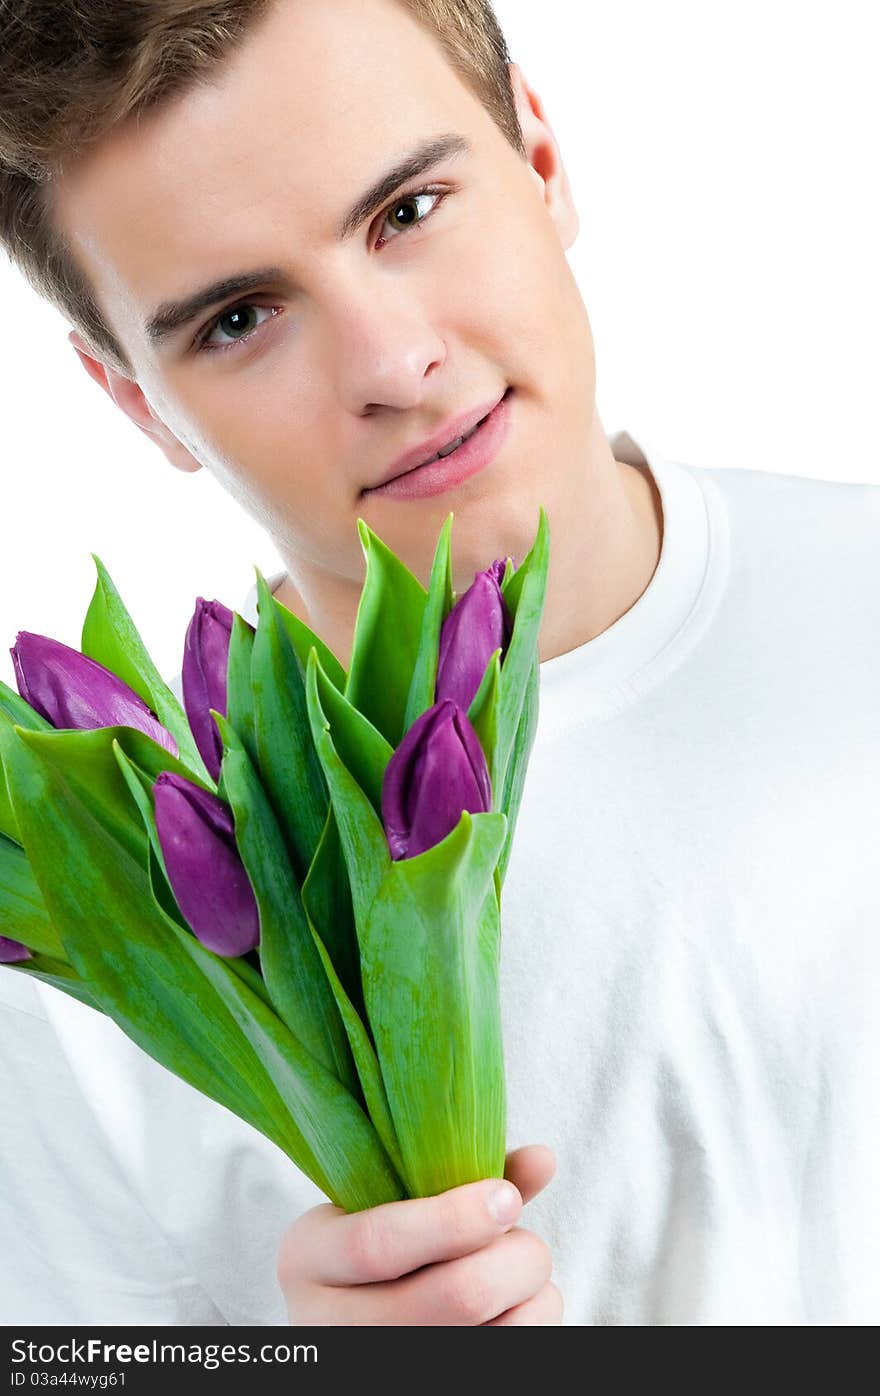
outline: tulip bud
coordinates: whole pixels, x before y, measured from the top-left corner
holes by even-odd
[[[457,826],[463,809],[471,813],[490,812],[492,800],[489,772],[480,741],[465,712],[451,699],[443,699],[424,712],[411,726],[386,766],[382,789],[382,817],[393,860],[415,856],[439,843]]]
[[[512,621],[500,589],[506,563],[500,558],[484,571],[475,574],[474,582],[458,600],[444,621],[441,631],[435,699],[450,698],[466,713],[478,690],[490,658],[496,649],[502,648],[502,663],[512,632]]]
[[[160,771],[154,787],[156,827],[170,887],[187,923],[200,942],[217,955],[245,955],[260,942],[260,912],[235,841],[235,824],[228,806],[216,796],[171,771]]]
[[[19,695],[57,729],[91,730],[114,726],[131,727],[149,736],[176,758],[179,754],[176,742],[134,690],[105,666],[52,638],[28,632],[19,632],[11,652]]]
[[[12,939],[0,935],[0,964],[8,964],[20,962],[31,958],[31,951],[24,945]]]
[[[168,878],[181,913],[201,943],[219,955],[236,958],[256,948],[260,937],[259,914],[254,894],[235,844],[233,819],[229,808],[216,796],[173,772],[160,772],[154,788],[156,826]]]
[[[185,711],[199,752],[214,781],[219,779],[223,750],[221,737],[210,709],[227,716],[227,677],[230,642],[233,625],[233,612],[217,599],[209,602],[198,596],[195,609],[186,633],[181,678]]]

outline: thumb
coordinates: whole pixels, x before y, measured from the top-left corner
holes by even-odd
[[[541,1145],[529,1145],[510,1151],[506,1157],[504,1176],[518,1188],[524,1204],[528,1202],[548,1184],[555,1174],[557,1163],[555,1155],[549,1147]]]

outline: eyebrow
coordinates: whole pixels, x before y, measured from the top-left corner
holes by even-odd
[[[379,210],[398,188],[448,158],[471,153],[470,143],[460,134],[445,134],[426,141],[404,156],[380,176],[356,201],[342,217],[336,228],[336,236],[341,242],[349,237],[366,219]],[[287,276],[279,267],[266,267],[230,275],[200,288],[183,298],[164,302],[147,318],[144,328],[147,338],[153,344],[160,344],[205,311],[232,297],[247,294],[269,281],[282,282]]]

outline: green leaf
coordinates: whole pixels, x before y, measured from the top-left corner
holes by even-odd
[[[428,1196],[483,1177],[503,1176],[505,1157],[505,1091],[498,976],[501,921],[493,874],[506,832],[505,815],[493,813],[471,815],[464,811],[456,828],[439,844],[414,858],[393,861],[360,932],[365,1001],[406,1177],[416,1196]]]
[[[279,1016],[303,1046],[357,1096],[359,1085],[344,1026],[307,920],[296,881],[275,816],[240,739],[222,716],[217,716],[224,742],[223,781],[234,817],[236,843],[258,904],[260,923],[260,961],[267,990]]]
[[[292,1142],[282,1145],[293,1161],[319,1185],[334,1204],[350,1212],[370,1208],[407,1197],[406,1189],[384,1149],[374,1126],[360,1105],[337,1079],[323,1068],[243,984],[230,994],[222,960],[193,943],[207,960],[204,969],[205,977],[217,981],[246,1039],[289,1112],[287,1132]]]
[[[81,731],[26,732],[17,727],[13,730],[22,740],[14,745],[5,741],[0,723],[0,749],[4,754],[15,812],[21,825],[21,797],[17,754],[23,743],[60,772],[68,785],[112,832],[113,836],[137,859],[145,856],[145,834],[139,814],[113,752],[114,740],[153,780],[161,770],[172,771],[198,784],[190,770],[145,734],[128,727],[112,727]]]
[[[316,648],[323,668],[330,680],[340,691],[344,690],[346,682],[346,672],[340,662],[320,637],[273,595],[271,599],[279,620],[286,632],[300,663],[301,671],[304,675],[308,660],[308,655],[311,648]],[[260,593],[259,582],[263,580],[259,570],[255,568],[258,579],[258,597]],[[258,615],[262,616],[259,599],[258,601]]]
[[[321,766],[312,741],[302,672],[297,655],[266,583],[258,571],[259,619],[251,659],[254,720],[259,776],[275,811],[298,882],[302,884],[315,855],[327,816],[329,797]]]
[[[391,861],[384,827],[372,801],[349,770],[337,751],[319,694],[320,665],[316,653],[311,651],[306,679],[306,688],[313,739],[326,777],[348,874],[356,926],[359,932]]]
[[[321,938],[312,925],[313,935],[347,1032],[351,1049],[356,1065],[369,1116],[399,1177],[405,1180],[405,1171],[374,1046],[359,1014],[348,997]]]
[[[20,831],[8,791],[4,765],[0,754],[0,834],[17,843],[21,843]]]
[[[233,618],[228,657],[227,680],[227,711],[223,715],[239,735],[251,760],[257,762],[257,753],[254,714],[254,698],[252,684],[252,657],[255,639],[254,629],[235,611]]]
[[[471,702],[467,715],[479,738],[489,769],[494,809],[503,809],[498,773],[496,769],[498,737],[497,726],[497,709],[501,678],[500,647],[490,657],[480,685]]]
[[[500,589],[510,611],[511,615],[515,615],[523,585],[528,574],[529,565],[534,561],[532,554],[535,546],[534,540],[532,547],[518,568],[514,567],[510,558],[506,560],[505,570],[500,585]],[[542,505],[539,509],[539,524],[536,539],[541,529],[544,516],[544,511]]]
[[[20,764],[24,835],[33,856],[34,872],[74,967],[99,1006],[149,1055],[267,1135],[340,1206],[353,1210],[404,1196],[404,1189],[364,1111],[340,1083],[301,1047],[271,1011],[224,962],[163,913],[152,892],[145,864],[132,857],[36,748],[28,748]]]
[[[62,960],[66,957],[61,940],[51,921],[44,901],[23,848],[5,836],[0,835],[0,935],[19,941],[31,950]]]
[[[111,741],[130,729],[110,728],[85,731],[29,732],[17,726],[10,730],[0,723],[0,743],[15,814],[19,824],[25,849],[34,869],[35,849],[29,845],[26,817],[31,765],[29,753],[34,752],[50,765],[63,772],[65,780],[113,831],[113,838],[134,857],[144,852],[145,839],[140,820],[132,804],[112,753]]]
[[[505,785],[499,805],[508,818],[508,826],[504,845],[499,859],[498,877],[503,884],[512,848],[512,844],[528,767],[528,762],[537,727],[539,707],[539,664],[536,653],[533,659],[532,676],[526,686],[524,700],[507,768]]]
[[[450,545],[453,514],[449,513],[443,525],[435,550],[426,603],[424,610],[418,650],[409,690],[402,735],[406,732],[415,720],[434,704],[439,655],[440,638],[443,622],[453,607],[453,596]]]
[[[329,724],[335,746],[340,758],[371,802],[377,814],[381,818],[382,789],[385,772],[393,750],[380,731],[343,695],[330,683],[316,656],[315,670],[316,690],[321,712]]]
[[[549,528],[543,506],[539,511],[539,522],[534,543],[520,567],[513,573],[506,569],[502,592],[513,619],[512,636],[502,664],[497,703],[497,741],[493,772],[496,782],[492,789],[501,792],[501,807],[512,827],[515,823],[537,716],[539,670],[536,661],[539,634],[545,598],[549,560]],[[522,720],[527,693],[531,690],[529,701],[535,709]],[[517,770],[511,769],[511,762],[516,762]]]
[[[331,806],[328,810],[324,831],[301,891],[303,905],[311,925],[318,933],[348,998],[360,1016],[364,1014],[359,955],[351,895],[345,861],[335,817]]]
[[[0,739],[0,834],[19,844],[21,840],[20,830],[12,802],[6,774],[6,768],[4,758],[4,743]],[[0,712],[0,730],[5,728],[8,738],[12,733],[15,725],[4,714]]]
[[[503,594],[512,616],[513,631],[503,665],[499,718],[500,739],[505,745],[501,750],[505,769],[513,742],[525,691],[531,677],[545,598],[549,553],[549,529],[545,512],[541,507],[538,530],[532,547],[522,565],[513,575]]]
[[[353,706],[361,711],[394,748],[402,738],[411,680],[418,656],[427,592],[418,580],[372,531],[363,519],[358,519],[358,528],[366,562],[366,575],[358,608],[345,695]]]
[[[181,763],[207,784],[210,778],[195,743],[182,705],[163,679],[151,658],[107,570],[97,555],[91,553],[98,575],[95,590],[84,621],[81,643],[82,653],[104,666],[130,686],[150,708],[177,742]]]
[[[28,730],[43,731],[54,731],[53,727],[24,700],[0,680],[0,737],[5,729],[7,741],[11,739],[12,729],[18,725]],[[21,844],[20,832],[12,801],[10,787],[8,783],[4,758],[4,743],[0,739],[0,833]]]

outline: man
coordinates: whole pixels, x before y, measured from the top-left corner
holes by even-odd
[[[89,51],[114,39],[115,66],[83,61],[60,98],[48,103],[51,63],[4,87],[2,235],[23,269],[75,319],[71,340],[87,371],[179,470],[208,467],[272,535],[287,568],[276,593],[348,661],[363,565],[355,522],[361,516],[424,581],[441,521],[453,508],[456,589],[497,556],[524,555],[543,503],[551,525],[552,561],[541,641],[541,717],[505,890],[502,986],[511,1140],[543,1138],[546,1147],[511,1151],[503,1200],[492,1181],[350,1217],[327,1204],[275,1150],[143,1057],[107,1022],[16,974],[0,974],[0,998],[12,1004],[5,1083],[17,1127],[8,1154],[18,1317],[62,1321],[269,1322],[278,1317],[266,1280],[275,1258],[285,1311],[293,1322],[537,1324],[566,1323],[801,1323],[876,1319],[878,1214],[869,1160],[878,1136],[875,1027],[878,780],[879,490],[766,475],[686,469],[605,434],[595,408],[595,366],[588,318],[565,257],[578,225],[558,146],[538,96],[508,58],[487,6],[474,0],[295,0],[267,5],[181,5],[175,37],[157,16],[146,38],[119,0]],[[15,72],[38,47],[32,30],[4,16]],[[203,55],[177,85],[161,93],[161,64]],[[199,43],[183,33],[221,9],[229,23]],[[40,1134],[28,1105],[51,1094],[53,1127]],[[135,53],[143,92],[154,76],[159,99],[133,108]],[[52,1150],[70,1147],[74,1177],[62,1176]],[[37,1158],[48,1185],[27,1196]],[[50,149],[64,157],[41,182]],[[528,1228],[514,1224],[532,1196]]]

